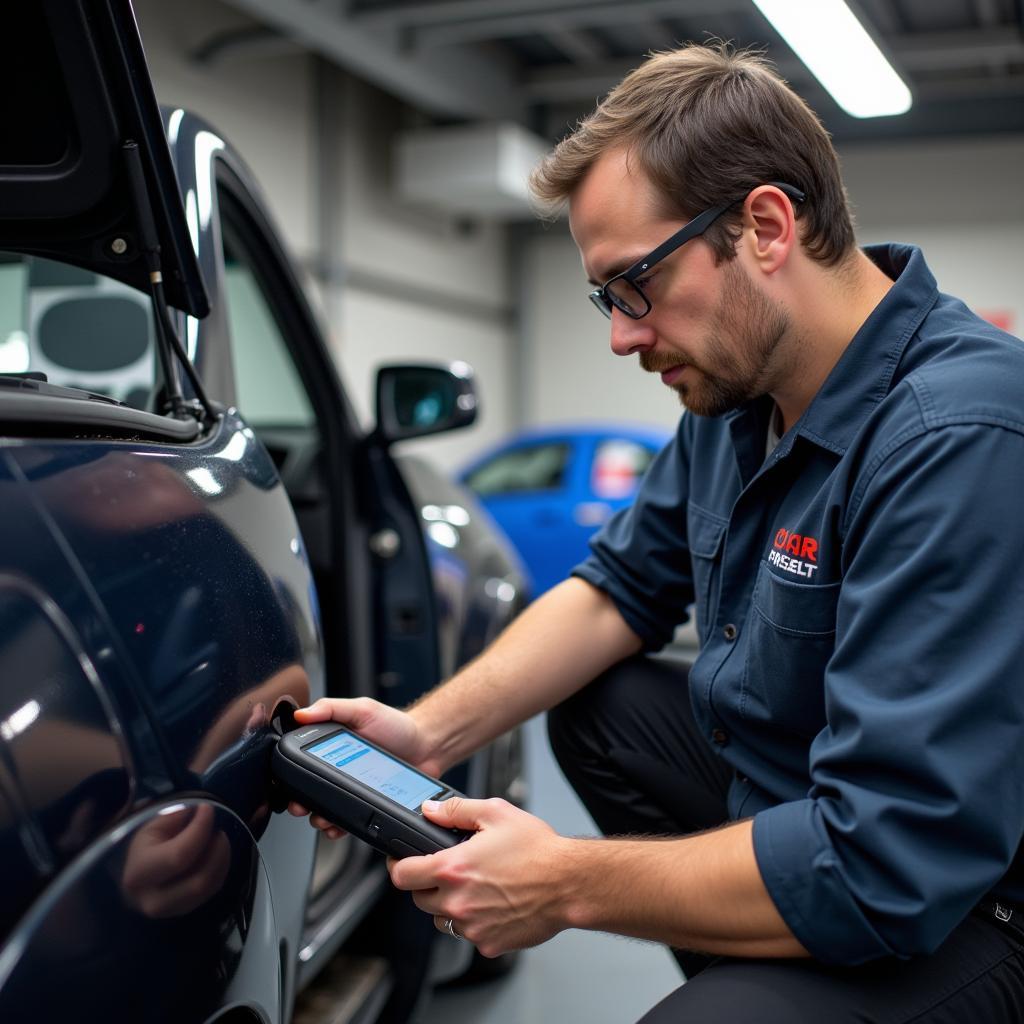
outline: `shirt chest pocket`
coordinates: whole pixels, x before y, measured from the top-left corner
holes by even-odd
[[[747,647],[739,709],[742,716],[751,720],[768,722],[798,735],[812,738],[826,725],[824,701],[824,672],[835,646],[836,614],[840,582],[814,585],[790,581],[776,576],[763,562],[755,584],[750,618],[747,629]]]
[[[714,620],[714,609],[718,594],[718,580],[723,542],[727,523],[691,502],[687,511],[687,533],[692,566],[698,635],[702,644],[708,639],[708,632]]]

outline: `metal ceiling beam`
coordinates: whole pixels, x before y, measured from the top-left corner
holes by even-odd
[[[603,95],[641,63],[641,54],[635,58],[615,59],[595,64],[570,67],[556,66],[535,69],[524,77],[522,89],[532,103],[559,103],[590,100]],[[771,55],[772,62],[779,74],[794,86],[800,86],[813,80],[809,72],[803,64],[787,53],[778,59]]]
[[[522,86],[527,97],[532,103],[561,103],[587,100],[602,96],[638,65],[639,60],[616,59],[575,67],[558,66],[537,68],[526,75]]]
[[[887,46],[906,70],[940,70],[977,67],[992,62],[1024,62],[1024,39],[1016,28],[1005,28],[929,33],[916,33],[890,37],[886,41]]]
[[[938,79],[921,83],[914,87],[915,98],[926,102],[948,100],[961,100],[1016,97],[1020,100],[1024,99],[1024,74],[996,76],[984,74],[965,78]]]
[[[303,52],[298,42],[283,35],[276,29],[263,25],[258,25],[218,32],[209,37],[191,51],[190,58],[198,65],[213,65],[234,57],[249,59],[263,59]]]
[[[570,59],[579,63],[591,63],[601,61],[607,57],[607,51],[592,36],[581,30],[563,27],[559,28],[549,28],[545,33],[545,37]]]
[[[959,97],[922,95],[907,114],[889,118],[858,119],[847,116],[832,105],[823,104],[815,108],[836,143],[887,139],[905,141],[912,138],[984,135],[1007,132],[1024,135],[1024,106],[1019,95],[965,96]],[[572,129],[580,118],[590,113],[593,108],[593,100],[583,103],[569,103],[545,108],[545,132],[552,140],[560,138]]]
[[[899,33],[904,28],[898,12],[891,0],[860,0],[858,6],[860,11],[855,11],[870,33],[874,31],[883,35]]]
[[[986,28],[991,28],[1003,23],[997,0],[972,0],[972,6],[976,16],[981,25]],[[998,74],[1005,71],[1006,67],[1005,63],[997,59],[990,59],[988,65],[994,73]]]
[[[946,71],[981,67],[994,57],[1004,61],[1024,62],[1024,39],[1013,29],[897,36],[888,40],[887,47],[902,67],[912,72]],[[615,60],[566,68],[562,67],[538,68],[528,74],[523,83],[525,93],[533,103],[560,102],[590,99],[604,94],[640,62],[639,53],[636,59]],[[796,86],[808,83],[811,77],[805,66],[787,50],[767,54],[781,75]],[[1005,76],[995,76],[992,82],[999,83]],[[918,86],[911,81],[912,91],[917,92]],[[955,91],[955,79],[948,86]]]
[[[487,17],[467,21],[414,29],[413,38],[418,48],[492,40],[533,33],[543,34],[565,28],[568,17],[575,28],[606,26],[624,23],[636,24],[639,19],[680,13],[679,0],[635,0],[628,6],[617,0],[614,4],[575,9],[571,16],[562,10]],[[883,44],[910,70],[921,67],[974,66],[980,61],[998,60],[1017,61],[1024,59],[1024,40],[1015,27],[929,33],[909,33],[886,37]],[[702,12],[695,11],[687,17],[718,16],[732,0],[722,0],[709,11],[706,3]],[[736,0],[745,9],[750,0]]]
[[[417,46],[426,49],[437,46],[506,38],[533,33],[544,34],[549,28],[570,25],[577,28],[614,26],[658,17],[697,18],[715,19],[727,11],[750,10],[750,0],[633,0],[629,4],[618,0],[592,0],[586,5],[570,0],[552,0],[546,6],[497,14],[488,9],[478,8],[476,16],[434,23],[408,22],[406,26]]]
[[[612,0],[486,0],[485,5],[478,0],[407,0],[388,4],[379,4],[354,12],[354,18],[362,25],[389,28],[423,26],[552,11],[568,12],[575,8],[593,7]],[[675,6],[678,14],[683,17],[694,4],[694,0],[677,0]],[[633,0],[625,6],[640,6],[644,0]],[[707,0],[698,0],[698,5],[706,10],[708,6]],[[743,0],[746,5],[751,0]],[[621,4],[623,0],[614,0]]]
[[[1018,97],[993,97],[981,99],[965,99],[949,98],[915,104],[906,114],[891,118],[855,119],[850,117],[825,119],[826,128],[831,131],[836,142],[840,144],[857,141],[879,141],[887,139],[904,142],[913,138],[947,138],[952,135],[969,136],[1002,133],[1024,134],[1024,106]]]
[[[493,55],[455,46],[414,53],[402,47],[398,35],[368,30],[344,15],[347,8],[336,2],[309,2],[305,0],[228,0],[234,7],[241,9],[367,81],[417,107],[441,116],[474,118],[523,117],[524,109],[515,71]]]
[[[999,10],[997,0],[972,0],[972,6],[979,21],[983,27],[993,27],[999,25],[1002,21]]]
[[[662,20],[652,18],[640,22],[638,27],[650,41],[649,49],[653,51],[661,51],[675,49],[683,42]]]

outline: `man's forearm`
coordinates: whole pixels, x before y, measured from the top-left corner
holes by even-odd
[[[747,820],[709,832],[678,839],[653,840],[647,839],[569,840],[568,854],[557,861],[553,889],[563,903],[566,925],[660,941],[679,948],[739,957],[804,957],[808,955],[779,914],[762,881],[753,850],[752,821]]]
[[[446,767],[459,761],[511,727],[567,698],[612,664],[640,650],[641,641],[625,623],[612,601],[601,591],[576,577],[563,582],[530,605],[481,656],[408,709],[431,742],[432,749]]]

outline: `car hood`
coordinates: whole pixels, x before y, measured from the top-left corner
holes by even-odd
[[[130,188],[126,143],[136,143],[159,247],[164,288],[169,303],[197,317],[208,313],[208,301],[193,248],[130,0],[36,0],[4,6],[4,55],[0,65],[0,86],[4,90],[6,122],[0,145],[0,249],[43,256],[83,267],[148,292],[150,269],[141,250],[140,231]]]

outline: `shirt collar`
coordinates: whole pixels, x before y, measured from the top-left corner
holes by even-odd
[[[859,429],[875,407],[889,392],[894,373],[909,341],[939,297],[936,282],[918,247],[900,244],[868,246],[863,251],[894,283],[857,332],[792,432],[842,455]],[[788,449],[787,438],[779,447]]]

